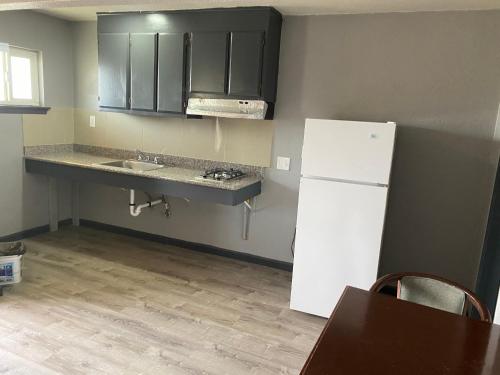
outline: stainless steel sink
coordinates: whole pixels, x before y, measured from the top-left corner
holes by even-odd
[[[119,160],[121,161],[116,161],[103,163],[100,165],[120,168],[133,170],[140,171],[148,171],[160,169],[165,166],[162,164],[157,164],[150,162],[145,162],[134,160]]]

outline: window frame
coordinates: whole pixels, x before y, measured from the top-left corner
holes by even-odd
[[[4,89],[4,96],[5,100],[0,101],[0,106],[11,107],[27,107],[43,107],[43,92],[42,75],[41,52],[36,50],[20,47],[13,45],[7,45],[3,44],[7,47],[0,48],[0,52],[3,56],[3,66],[0,66],[0,74],[3,74],[5,83],[3,88],[0,87],[0,90]],[[30,62],[31,84],[31,89],[32,99],[15,99],[13,96],[13,87],[11,57],[27,58]]]
[[[2,75],[3,81],[3,85],[0,86],[0,91],[3,91],[3,100],[0,100],[0,105],[4,105],[8,104],[8,98],[9,100],[8,93],[8,74],[7,69],[5,65],[7,64],[8,60],[8,45],[0,44],[0,56],[2,57],[0,61],[0,75]]]

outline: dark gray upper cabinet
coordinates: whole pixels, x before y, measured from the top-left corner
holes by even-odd
[[[128,109],[129,85],[128,81],[129,71],[129,33],[100,33],[98,41],[99,89],[99,106],[107,108]]]
[[[276,99],[282,17],[273,7],[248,7],[183,11],[107,13],[98,14],[99,62],[99,81],[100,107],[104,109],[173,115],[185,114],[186,103],[189,97],[207,98],[258,99],[268,102],[267,118],[272,118]]]
[[[190,47],[190,68],[189,83],[190,93],[225,95],[227,91],[227,71],[228,49],[228,37],[230,35],[226,32],[194,32],[191,34]]]
[[[159,35],[158,40],[158,95],[157,108],[158,112],[173,113],[183,113],[185,109],[185,69],[186,43],[186,33],[164,33]]]
[[[228,93],[230,96],[243,97],[260,97],[261,95],[263,53],[264,41],[264,32],[232,32],[230,37],[229,80]]]
[[[156,111],[156,87],[155,83],[156,79],[156,47],[157,35],[153,33],[132,33],[130,36],[130,74],[131,78],[130,107],[133,110]]]

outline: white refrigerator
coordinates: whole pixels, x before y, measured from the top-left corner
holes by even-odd
[[[396,125],[392,123],[380,123],[311,119],[307,119],[305,124],[294,260],[290,308],[296,310],[325,317],[330,316],[346,285],[367,289],[376,281],[383,230],[395,139]]]

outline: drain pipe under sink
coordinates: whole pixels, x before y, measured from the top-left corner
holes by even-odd
[[[129,204],[130,210],[130,215],[134,217],[138,217],[141,213],[142,209],[155,206],[163,203],[163,199],[159,199],[154,201],[149,201],[146,203],[138,205],[135,202],[135,190],[131,188],[130,193],[130,200]]]

